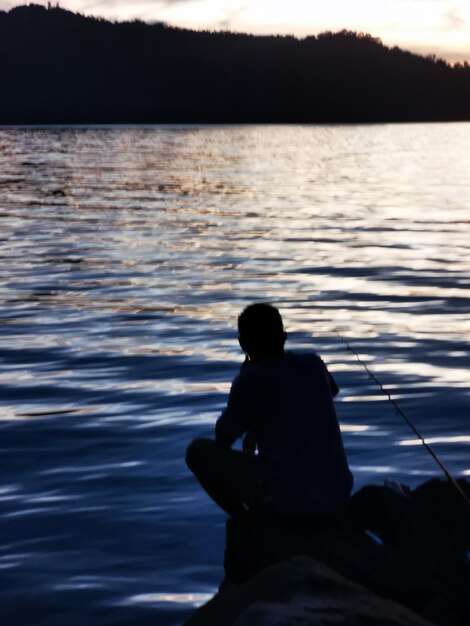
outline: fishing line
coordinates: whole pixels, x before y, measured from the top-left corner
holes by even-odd
[[[411,429],[440,468],[444,473],[448,480],[453,485],[470,509],[470,500],[466,494],[438,456],[402,410],[395,400],[391,396],[391,395],[383,386],[364,361],[362,361],[358,354],[345,338],[344,339],[336,327],[335,332],[340,340],[346,347],[348,351],[352,353],[365,370],[371,380],[377,385],[393,406],[397,412]]]

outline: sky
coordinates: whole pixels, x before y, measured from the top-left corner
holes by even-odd
[[[434,54],[451,62],[470,60],[470,0],[252,0],[58,0],[62,8],[119,21],[137,18],[150,22],[161,21],[174,25],[198,29],[227,30],[264,34],[290,34],[300,37],[317,34],[326,30],[336,31],[344,29],[364,32],[380,38],[384,44],[391,46],[395,45],[422,54]],[[0,8],[6,10],[24,2],[21,0],[0,0]],[[32,0],[37,4],[46,4],[45,0]]]

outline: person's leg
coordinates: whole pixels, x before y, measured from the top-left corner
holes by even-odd
[[[213,440],[207,439],[196,439],[188,447],[186,454],[186,463],[210,497],[230,515],[234,515],[258,508],[263,497],[263,482],[259,467],[259,461],[256,456],[242,452],[217,446]]]

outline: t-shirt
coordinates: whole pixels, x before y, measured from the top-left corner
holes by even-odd
[[[321,358],[315,353],[303,354],[285,353],[282,357],[261,360],[243,369],[233,383],[226,408],[216,423],[216,440],[219,444],[231,446],[237,438],[250,431],[257,441],[261,469],[272,493],[274,508],[280,512],[300,516],[333,514],[344,509],[351,493],[353,478],[348,466],[332,396],[339,390]]]

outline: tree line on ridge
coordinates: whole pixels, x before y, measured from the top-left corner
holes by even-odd
[[[343,30],[337,33],[328,32],[300,39],[290,36],[263,36],[224,32],[193,31],[137,21],[117,23],[73,13],[58,7],[28,5],[0,13],[0,124],[143,123],[359,123],[470,120],[470,68],[467,63],[453,66],[433,56],[425,57],[395,47],[389,48],[370,35]]]

